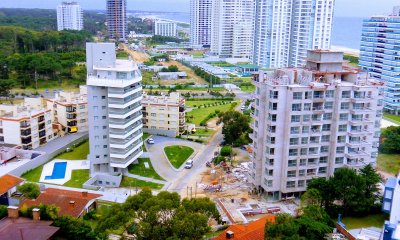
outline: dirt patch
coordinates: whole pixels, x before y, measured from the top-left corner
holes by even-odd
[[[125,52],[129,53],[133,60],[139,63],[143,63],[149,60],[151,58],[145,53],[136,51],[129,49],[129,47],[125,44],[121,44],[122,48]]]

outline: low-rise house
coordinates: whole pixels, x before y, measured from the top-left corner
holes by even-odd
[[[240,240],[249,240],[264,239],[265,231],[265,226],[267,222],[275,223],[275,217],[274,215],[270,215],[264,217],[260,219],[245,225],[237,224],[232,225],[229,227],[218,236],[212,239],[215,240],[225,240],[229,239]]]
[[[19,217],[18,207],[9,206],[8,209],[8,217],[4,218],[0,220],[0,240],[24,240],[28,239],[37,240],[45,240],[52,239],[59,229],[58,227],[51,226],[53,222],[51,221],[40,221],[40,209],[33,209],[33,219]]]
[[[34,149],[54,139],[52,125],[51,110],[47,110],[42,107],[43,98],[25,98],[24,103],[19,105],[15,104],[11,105],[5,104],[0,104],[0,143],[11,144],[20,146],[24,149]]]
[[[166,135],[172,137],[182,134],[185,130],[185,99],[178,93],[174,92],[167,96],[157,96],[143,95],[142,103],[143,123],[143,131],[152,134]]]
[[[72,92],[61,92],[56,94],[55,98],[51,99],[47,99],[47,109],[51,111],[52,118],[57,134],[62,135],[66,133],[73,133],[88,130],[88,121],[87,94],[87,90],[86,86],[80,86],[80,93]]]
[[[250,76],[254,73],[258,72],[259,71],[259,67],[257,65],[253,64],[238,64],[234,67],[236,67],[236,71],[240,73],[243,76]]]
[[[20,202],[18,200],[13,198],[13,196],[17,191],[17,187],[23,184],[25,181],[24,179],[11,175],[7,174],[5,175],[0,177],[0,204],[3,205],[16,205]]]
[[[186,79],[187,77],[187,73],[185,72],[158,72],[158,74],[157,75],[160,80],[175,80]]]
[[[59,208],[59,216],[64,216],[81,217],[87,213],[91,210],[96,208],[96,199],[103,195],[90,193],[86,191],[80,192],[53,188],[49,188],[43,191],[42,191],[38,198],[34,200],[27,199],[20,205],[24,207],[39,206],[40,204],[47,205],[53,205]]]

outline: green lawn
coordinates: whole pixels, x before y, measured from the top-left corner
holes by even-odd
[[[400,115],[392,115],[385,113],[384,115],[384,119],[386,119],[395,123],[400,124]]]
[[[129,54],[127,52],[121,51],[117,51],[116,56],[117,58],[122,59],[127,59],[129,58]]]
[[[72,148],[71,147],[72,151],[63,153],[59,155],[56,157],[57,159],[74,160],[86,160],[89,153],[89,142],[87,139],[86,141],[77,147],[76,148]]]
[[[82,188],[82,185],[90,178],[89,171],[90,170],[73,170],[72,172],[71,179],[72,180],[70,180],[64,184],[64,186],[78,188]]]
[[[165,154],[166,152],[167,157],[173,166],[178,169],[178,167],[179,169],[184,162],[192,155],[194,151],[192,148],[186,146],[182,146],[177,145],[173,146],[169,146],[164,148]]]
[[[144,131],[142,139],[144,141],[151,135],[149,133],[145,133]]]
[[[34,182],[38,182],[40,181],[40,177],[43,169],[43,165],[40,166],[25,173],[20,177],[23,178],[27,180],[27,181]]]
[[[197,100],[199,101],[193,100],[186,100],[185,106],[190,107],[196,107],[201,106],[205,104],[211,104],[223,102],[220,100]],[[228,102],[230,101],[226,101],[224,102]]]
[[[145,177],[151,178],[159,180],[165,180],[160,176],[159,176],[157,172],[154,169],[149,158],[142,158],[138,159],[138,164],[132,164],[128,166],[128,169],[131,174],[134,174],[139,175]],[[149,165],[149,168],[145,168],[145,163],[146,161]]]
[[[343,217],[342,221],[346,226],[347,229],[352,229],[368,227],[376,227],[380,228],[384,225],[384,221],[387,219],[387,215],[386,215],[382,213],[380,214],[369,215],[365,217]]]
[[[220,110],[218,111],[224,112],[230,110],[231,106],[231,104],[224,104],[226,105],[222,105],[210,107],[205,108],[195,109],[191,111],[186,113],[186,116],[193,116],[193,119],[191,119],[191,122],[197,125],[200,125],[200,122],[204,119],[210,114],[215,112],[215,110]]]
[[[400,154],[380,154],[382,153],[378,154],[377,163],[378,168],[386,172],[393,174],[393,175],[397,175],[400,169]]]
[[[208,130],[201,128],[196,128],[196,132],[195,134],[191,134],[189,135],[196,136],[210,136],[214,134],[215,132],[215,130],[211,129],[206,129]]]
[[[157,189],[158,190],[162,188],[163,186],[164,185],[155,183],[151,182],[148,182],[137,179],[124,176],[123,176],[120,187],[139,187],[137,188],[149,187],[153,189]]]
[[[254,92],[256,89],[257,88],[253,85],[249,86],[241,86],[240,89],[244,92]]]

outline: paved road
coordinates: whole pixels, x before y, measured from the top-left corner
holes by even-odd
[[[154,168],[159,175],[168,181],[175,181],[179,175],[179,171],[173,168],[169,161],[166,157],[164,153],[164,149],[166,146],[177,145],[181,145],[190,147],[194,149],[195,151],[194,155],[202,151],[204,145],[197,143],[185,140],[174,138],[165,137],[159,136],[152,136],[156,144],[149,144],[145,143],[149,154],[151,162]],[[196,165],[196,156],[194,159]]]
[[[206,162],[211,160],[214,156],[214,152],[219,149],[219,144],[223,141],[223,136],[221,132],[221,127],[219,129],[212,139],[209,144],[204,147],[204,148],[196,157],[194,165],[192,169],[186,169],[180,173],[178,179],[171,184],[168,188],[169,191],[174,191],[180,193],[186,188],[191,179],[201,174],[205,167]]]

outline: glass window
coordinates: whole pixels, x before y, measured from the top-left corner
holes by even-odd
[[[297,160],[288,160],[288,167],[293,167],[297,166]]]
[[[307,164],[307,160],[305,159],[300,159],[300,166],[305,166]]]
[[[308,137],[302,137],[301,140],[301,144],[308,144]]]
[[[292,104],[292,111],[301,111],[301,104]]]
[[[291,117],[291,121],[292,123],[296,122],[300,122],[300,115],[292,115]]]
[[[299,170],[299,176],[305,176],[305,170],[303,169],[304,170]]]
[[[308,149],[306,148],[301,148],[300,155],[304,156],[308,154]]]
[[[287,177],[296,177],[296,171],[294,170],[289,170],[291,171],[287,171]]]
[[[299,143],[299,139],[297,138],[290,138],[290,145],[297,145]]]
[[[345,147],[343,146],[339,147],[336,148],[336,153],[344,153],[345,149]]]
[[[350,105],[349,104],[348,102],[344,102],[342,103],[341,104],[341,110],[348,110]]]
[[[325,109],[333,109],[333,102],[326,102],[325,105]]]
[[[296,181],[295,183],[295,181],[287,181],[287,186],[285,187],[290,188],[295,188]]]
[[[321,146],[320,151],[322,153],[327,153],[329,150],[329,146]]]
[[[338,131],[341,132],[346,132],[347,130],[347,125],[339,125]]]
[[[343,113],[345,114],[340,114],[340,121],[347,121],[348,120],[348,116],[350,115]]]
[[[289,149],[289,156],[297,156],[298,154],[298,149]]]
[[[349,91],[342,91],[342,98],[350,98],[351,94],[351,92]]]
[[[325,113],[323,116],[323,120],[331,120],[332,118],[332,113]]]
[[[343,164],[344,161],[344,157],[336,157],[335,160],[335,164]]]
[[[298,183],[298,187],[304,187],[305,185],[305,181],[303,180],[299,180]]]
[[[310,120],[310,115],[303,115],[303,122],[309,122]]]
[[[293,95],[293,99],[296,100],[301,100],[302,98],[302,92],[294,92]]]
[[[300,132],[300,128],[298,127],[291,127],[291,134],[299,134]]]
[[[305,103],[304,106],[304,111],[310,111],[311,109],[311,103]]]
[[[321,142],[329,142],[330,140],[330,135],[323,135],[321,138]]]
[[[303,126],[302,129],[302,133],[309,133],[310,129],[310,127],[308,126]]]
[[[325,93],[326,98],[333,98],[334,96],[334,90],[327,90]]]
[[[322,131],[330,131],[331,127],[331,125],[329,124],[323,124],[322,127]]]

